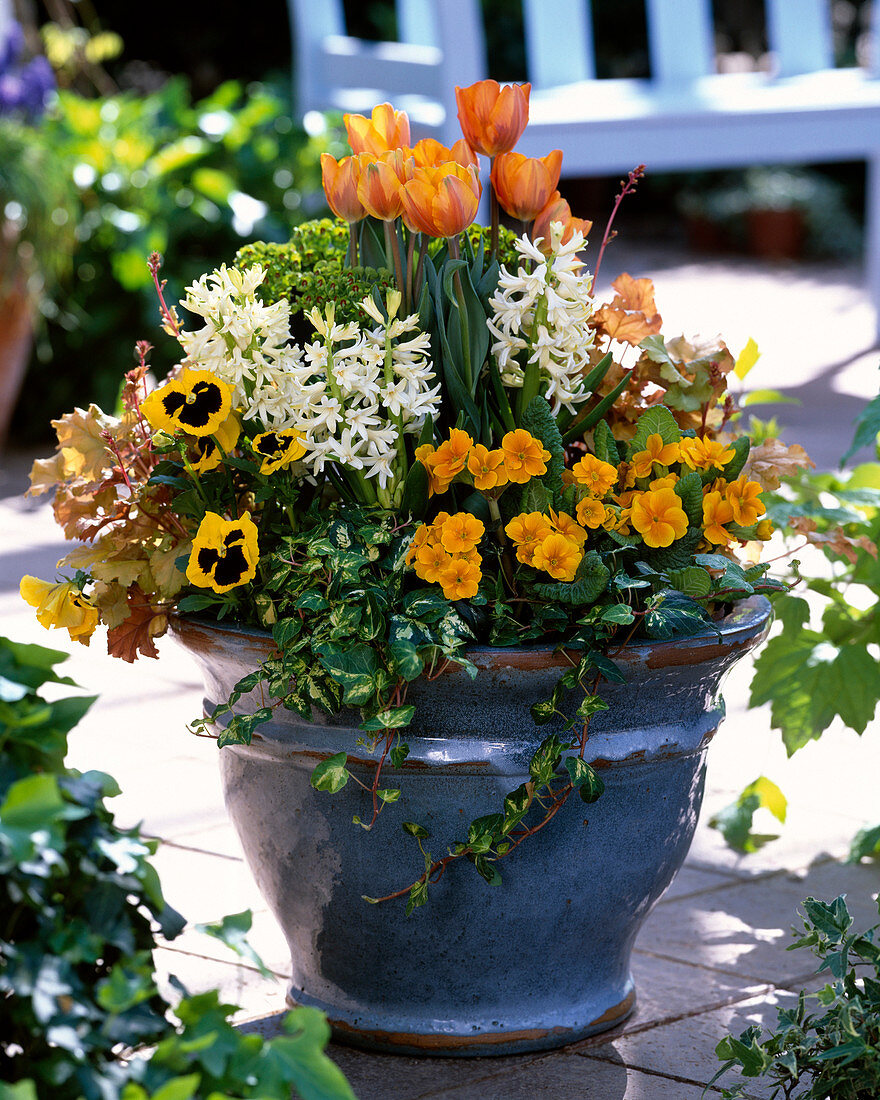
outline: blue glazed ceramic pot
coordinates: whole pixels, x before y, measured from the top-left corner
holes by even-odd
[[[718,684],[728,668],[766,636],[770,604],[759,596],[742,602],[714,630],[681,640],[628,644],[616,657],[627,683],[601,687],[611,709],[592,719],[586,758],[605,780],[605,794],[591,806],[572,796],[550,824],[498,864],[504,883],[491,889],[466,861],[453,865],[429,893],[429,903],[406,918],[402,900],[371,906],[361,896],[383,896],[412,882],[423,871],[416,842],[400,828],[403,821],[421,822],[431,833],[425,849],[441,857],[474,818],[500,810],[504,795],[528,779],[528,760],[551,726],[534,727],[528,706],[548,697],[567,662],[550,648],[470,649],[479,673],[474,681],[457,665],[434,680],[411,683],[407,701],[417,704],[414,723],[405,733],[411,752],[401,769],[387,768],[381,785],[402,788],[400,800],[385,809],[371,834],[351,822],[354,815],[369,819],[370,797],[352,781],[337,795],[314,791],[308,779],[317,762],[343,750],[350,770],[369,786],[376,764],[360,745],[357,714],[314,715],[311,723],[280,707],[249,746],[226,747],[219,753],[226,801],[255,879],[284,932],[293,957],[289,1002],[323,1008],[339,1041],[375,1050],[452,1056],[520,1053],[559,1046],[612,1027],[631,1013],[636,1002],[629,957],[639,928],[685,859],[696,825],[703,792],[705,751],[725,711]],[[174,633],[204,669],[207,710],[226,699],[234,683],[269,654],[272,640],[264,633],[178,619]],[[251,711],[262,702],[245,697],[239,705]]]

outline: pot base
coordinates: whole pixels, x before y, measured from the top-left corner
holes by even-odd
[[[367,1014],[347,1013],[341,1017],[338,1005],[328,1004],[301,991],[289,989],[286,1000],[288,1007],[310,1006],[320,1009],[327,1014],[334,1041],[344,1045],[379,1053],[457,1058],[517,1055],[559,1048],[616,1027],[631,1015],[636,1005],[636,995],[632,977],[628,975],[623,998],[595,1017],[595,1000],[580,1007],[567,1005],[549,1020],[540,1020],[531,1026],[511,1027],[499,1031],[500,1021],[491,1021],[484,1027],[477,1023],[470,1024],[465,1031],[460,1021],[434,1021],[432,1030],[425,1030],[425,1018],[392,1018],[385,1021],[365,1018]],[[409,1030],[418,1024],[422,1030]],[[384,1027],[370,1026],[382,1022]]]

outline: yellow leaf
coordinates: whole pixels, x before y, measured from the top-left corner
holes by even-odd
[[[754,794],[759,797],[761,807],[768,809],[781,823],[785,823],[787,812],[787,799],[778,786],[766,777],[761,776],[746,788],[743,792],[743,796]]]
[[[753,338],[749,338],[745,346],[738,356],[734,368],[734,372],[737,378],[743,380],[755,365],[761,354],[757,344]]]

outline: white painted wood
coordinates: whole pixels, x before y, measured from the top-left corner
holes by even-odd
[[[526,52],[529,78],[535,88],[547,88],[595,78],[595,57],[590,0],[523,0],[523,10]]]
[[[680,83],[706,76],[714,71],[714,44],[711,0],[646,0],[645,12],[646,16],[652,80],[658,83]]]
[[[436,44],[437,36],[432,0],[396,0],[396,12],[399,38],[401,42],[417,45],[430,46]]]
[[[0,0],[0,43],[5,40],[14,18],[11,0]]]
[[[797,0],[797,4],[789,0],[765,0],[769,49],[775,57],[777,74],[785,77],[820,71],[834,67],[833,44],[830,7],[827,0]]]

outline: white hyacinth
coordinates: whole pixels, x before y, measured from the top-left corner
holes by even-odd
[[[554,222],[550,226],[551,254],[547,258],[525,235],[513,245],[524,261],[514,276],[502,266],[496,293],[490,302],[494,314],[486,322],[495,340],[491,348],[505,386],[516,388],[523,387],[525,365],[537,362],[546,385],[542,392],[556,412],[562,407],[574,413],[574,406],[590,396],[580,388],[594,338],[594,331],[587,325],[593,313],[592,277],[577,254],[584,245],[584,236],[577,230],[566,244],[561,243],[562,223]]]
[[[255,295],[265,273],[258,265],[243,271],[224,266],[190,286],[182,306],[205,320],[201,330],[179,333],[187,365],[211,371],[234,387],[233,404],[246,420],[253,419],[270,429],[294,428],[302,434],[307,451],[302,463],[310,472],[321,473],[329,462],[377,479],[383,498],[387,485],[406,469],[402,435],[420,433],[427,417],[439,412],[440,392],[430,358],[430,337],[417,329],[418,315],[397,318],[401,295],[389,292],[387,320],[369,297],[361,305],[377,326],[366,330],[355,323],[337,324],[333,302],[322,313],[313,308],[308,315],[318,338],[303,349],[290,341],[290,308],[285,298],[268,307]]]

